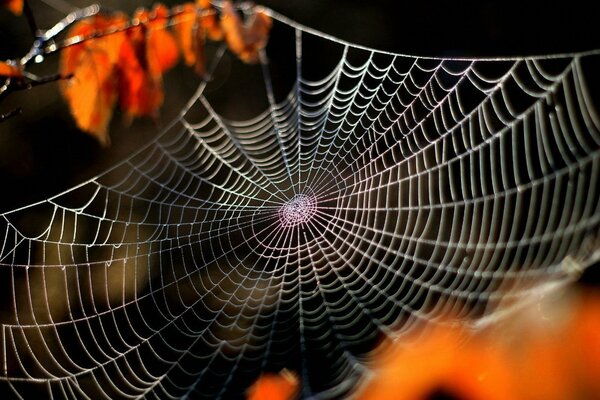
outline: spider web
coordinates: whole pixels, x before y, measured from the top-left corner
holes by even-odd
[[[598,61],[598,52],[543,57],[496,59],[455,59],[415,57],[378,51],[347,43],[301,26],[267,9],[276,21],[271,42],[257,67],[237,65],[263,87],[250,93],[203,81],[178,118],[154,140],[111,169],[55,197],[0,215],[2,292],[11,308],[2,313],[2,382],[15,395],[28,398],[41,391],[58,398],[206,398],[243,396],[245,389],[262,371],[296,370],[302,382],[302,396],[338,397],[347,394],[369,371],[366,353],[385,337],[400,340],[422,321],[435,323],[441,314],[451,314],[471,325],[493,317],[496,303],[508,297],[519,299],[544,283],[570,279],[597,255],[600,218],[600,122],[586,72]],[[228,116],[230,103],[265,109],[243,121]],[[215,76],[234,62],[221,48],[215,55]],[[282,69],[292,77],[290,88],[277,79]],[[217,101],[211,93],[226,95],[226,101]]]

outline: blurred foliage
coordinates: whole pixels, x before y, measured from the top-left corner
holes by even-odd
[[[537,400],[596,399],[600,390],[600,295],[595,291],[560,287],[483,329],[471,331],[452,325],[449,318],[447,328],[426,329],[408,345],[388,343],[376,352],[373,379],[362,388],[359,398],[363,400],[405,399],[414,400],[438,398],[481,400],[524,399]]]

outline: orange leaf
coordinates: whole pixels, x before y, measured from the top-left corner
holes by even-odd
[[[175,31],[179,41],[184,57],[185,62],[189,66],[195,66],[195,70],[198,75],[202,76],[206,76],[206,59],[204,51],[205,47],[205,38],[207,35],[207,30],[204,24],[204,16],[199,14],[195,6],[190,3],[183,5],[181,13],[174,18]]]
[[[224,1],[221,19],[221,27],[224,33],[225,39],[230,50],[246,63],[254,63],[258,61],[259,55],[259,51],[266,46],[270,29],[272,24],[271,18],[262,12],[254,13],[245,24],[244,24],[230,1]]]
[[[512,312],[509,318],[500,319],[490,326],[473,330],[440,327],[423,331],[413,340],[406,341],[404,346],[387,342],[375,352],[376,364],[373,377],[360,392],[358,398],[362,400],[376,400],[397,399],[420,400],[440,394],[463,399],[507,399],[524,400],[597,399],[600,389],[600,296],[594,292],[584,292],[578,295],[574,292],[564,291],[554,293],[536,294],[532,303]]]
[[[215,41],[219,41],[223,39],[223,32],[221,28],[217,19],[217,14],[210,1],[211,0],[197,0],[197,5],[200,10],[200,23],[202,27],[206,33],[209,39]]]
[[[374,378],[368,385],[359,398],[363,400],[391,400],[400,398],[410,400],[425,399],[439,391],[463,399],[495,399],[500,400],[514,398],[510,366],[506,362],[506,356],[486,343],[472,338],[469,342],[464,342],[465,333],[459,330],[438,328],[406,347],[392,345],[380,353],[379,366],[375,368]]]
[[[0,0],[0,6],[1,6],[10,10],[13,14],[17,15],[21,15],[23,10],[24,2],[24,0]]]
[[[130,119],[135,116],[152,114],[155,109],[154,104],[158,101],[150,98],[148,91],[155,92],[147,86],[154,85],[154,81],[149,77],[145,62],[145,55],[141,61],[131,40],[126,40],[121,48],[118,61],[119,95],[119,103],[121,107]],[[160,98],[158,102],[163,101]]]
[[[202,26],[206,32],[209,39],[214,41],[218,41],[222,40],[224,35],[220,25],[217,19],[216,12],[212,11],[208,12],[202,14],[200,18]]]
[[[197,24],[197,15],[196,8],[191,2],[183,5],[180,13],[173,18],[175,33],[179,42],[186,65],[191,66],[196,63],[196,56],[193,47],[193,40],[195,32],[198,29]]]
[[[19,68],[14,65],[9,64],[5,62],[0,61],[0,77],[20,77],[22,76],[22,72]]]
[[[571,371],[578,374],[579,385],[590,394],[589,398],[593,398],[593,394],[600,393],[600,351],[600,294],[596,289],[584,293],[580,296],[577,309],[572,315],[572,320],[566,330],[564,341],[571,344],[571,351],[570,353],[574,360]]]
[[[128,33],[129,40],[125,42],[121,49],[118,63],[120,82],[119,88],[120,98],[120,105],[130,118],[138,116],[148,116],[155,117],[164,100],[162,81],[162,74],[176,64],[179,56],[179,51],[175,39],[171,33],[166,30],[169,11],[164,5],[157,4],[151,13],[143,9],[136,11],[133,18],[141,23],[137,28],[131,29]]]
[[[149,25],[147,47],[149,65],[153,73],[161,74],[172,68],[177,64],[179,57],[179,50],[175,39],[171,33],[167,29],[169,11],[163,4],[158,4],[154,6],[152,18],[153,18]]]
[[[162,79],[151,74],[146,65],[143,64],[138,57],[132,43],[127,40],[122,47],[118,65],[119,75],[119,102],[121,107],[129,118],[141,116],[146,116],[155,117],[164,99],[162,84]]]
[[[248,391],[247,396],[248,400],[292,400],[298,390],[299,383],[296,375],[287,370],[283,370],[278,374],[266,374],[261,376],[252,386]]]
[[[110,142],[108,134],[108,127],[117,98],[116,64],[121,47],[125,40],[125,33],[114,33],[83,42],[67,48],[62,52],[60,70],[63,76],[73,76],[70,80],[61,85],[62,91],[79,128],[97,137],[102,144],[106,145]],[[122,15],[112,17],[96,16],[78,23],[69,31],[69,37],[84,37],[119,25],[126,21]]]

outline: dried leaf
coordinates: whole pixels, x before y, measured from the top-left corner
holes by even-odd
[[[10,10],[13,14],[17,15],[21,15],[23,11],[24,1],[25,0],[0,0],[0,6],[1,6]]]
[[[126,38],[124,33],[120,32],[81,42],[62,51],[60,71],[63,76],[73,76],[61,85],[62,91],[79,128],[97,137],[102,144],[106,145],[110,142],[108,134],[108,127],[117,99],[118,91],[115,66],[122,46]],[[124,23],[126,19],[119,15],[114,17],[97,16],[80,22],[73,27],[69,33],[69,37],[84,37],[89,36],[99,31],[104,31]]]
[[[175,39],[172,33],[167,30],[169,11],[163,4],[156,4],[153,9],[151,22],[149,23],[147,47],[149,67],[151,72],[157,76],[162,74],[176,65],[179,58],[179,50]]]
[[[207,34],[207,30],[204,25],[203,20],[204,17],[198,13],[198,9],[193,4],[189,3],[183,6],[181,13],[174,18],[175,32],[178,38],[182,51],[186,65],[195,67],[196,73],[202,77],[206,77],[206,67],[205,42]]]
[[[142,56],[139,55],[131,40],[126,40],[121,48],[118,60],[118,75],[119,85],[118,90],[120,107],[130,119],[137,116],[146,115],[153,115],[162,102],[162,88],[156,88],[157,83],[149,76],[145,54],[145,44],[142,48]]]
[[[193,66],[196,62],[196,55],[193,46],[193,40],[195,32],[197,29],[197,16],[196,7],[190,3],[186,3],[182,7],[179,13],[173,17],[173,22],[175,33],[179,43],[185,63],[189,66]]]
[[[358,398],[362,400],[380,400],[401,398],[412,400],[431,398],[434,394],[474,400],[495,399],[511,399],[520,400],[533,399],[558,400],[574,398],[596,399],[600,390],[600,296],[596,293],[560,292],[546,293],[527,306],[512,311],[510,317],[499,321],[485,329],[470,331],[454,328],[439,328],[423,332],[405,347],[389,343],[377,352],[374,378],[363,388]]]
[[[212,7],[211,0],[197,0],[196,3],[197,6],[201,9],[202,9],[206,10],[211,8]]]
[[[220,25],[218,20],[216,11],[209,0],[197,0],[197,5],[200,11],[200,23],[205,32],[209,39],[215,41],[219,41],[223,39],[223,32]]]
[[[266,374],[261,376],[252,386],[248,391],[247,396],[247,400],[290,400],[294,398],[298,390],[299,384],[298,379],[295,374],[287,370],[283,370],[278,374]]]
[[[600,293],[595,289],[584,293],[580,296],[577,309],[571,315],[571,321],[560,344],[561,348],[566,343],[570,343],[570,355],[574,362],[566,367],[572,373],[577,374],[577,383],[581,392],[585,394],[580,398],[593,398],[600,393],[600,352]]]
[[[408,347],[400,347],[393,344],[387,344],[388,348],[381,352],[375,372],[374,378],[360,396],[360,400],[390,400],[398,398],[398,394],[403,393],[401,398],[410,400],[425,399],[439,391],[457,398],[472,399],[495,399],[499,400],[511,398],[512,391],[511,376],[503,355],[494,348],[487,347],[485,343],[472,339],[465,343],[465,333],[455,329],[439,329],[430,332]]]
[[[22,71],[17,66],[0,61],[0,77],[7,77],[12,78],[21,77],[22,75]]]
[[[269,32],[272,24],[271,18],[262,12],[255,12],[244,24],[230,1],[224,1],[221,19],[221,27],[224,33],[224,36],[230,50],[246,63],[256,63],[259,59],[259,51],[265,47],[268,41]]]
[[[143,9],[136,11],[134,18],[141,25],[128,31],[128,39],[122,47],[119,57],[118,65],[119,73],[119,100],[121,107],[129,118],[144,116],[156,117],[164,99],[162,80],[163,73],[174,66],[178,62],[179,52],[175,38],[167,29],[168,15],[168,9],[163,5],[157,4],[151,13]]]

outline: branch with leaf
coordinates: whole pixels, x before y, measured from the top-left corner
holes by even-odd
[[[95,137],[104,145],[110,144],[108,127],[117,106],[122,110],[129,121],[138,117],[156,117],[164,101],[163,74],[175,66],[181,59],[204,79],[208,79],[206,65],[205,46],[207,41],[224,41],[232,52],[246,63],[257,63],[260,50],[266,46],[272,22],[267,14],[253,9],[249,16],[243,19],[230,1],[224,1],[219,11],[207,0],[199,0],[170,8],[158,3],[151,10],[138,9],[131,18],[120,12],[107,12],[95,5],[73,12],[47,31],[39,31],[25,0],[0,2],[17,15],[25,13],[35,37],[31,50],[21,59],[0,61],[0,78],[5,82],[0,88],[0,100],[13,91],[27,89],[39,84],[60,80],[61,91],[79,128]],[[57,74],[45,78],[28,73],[28,65],[43,62],[45,57],[60,51],[60,66]],[[3,115],[0,120],[19,114],[18,108]],[[58,36],[65,36],[61,41],[56,41]]]

